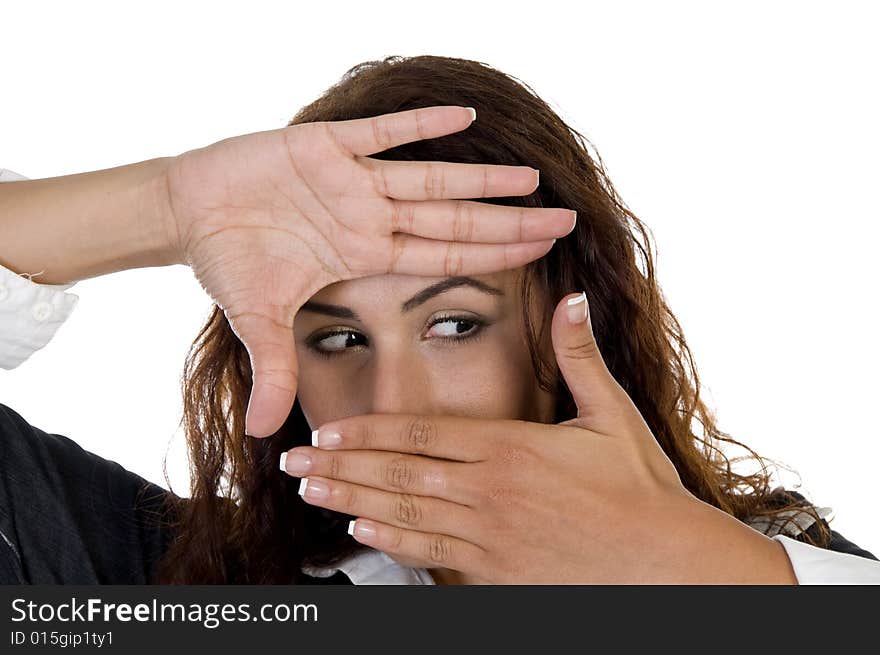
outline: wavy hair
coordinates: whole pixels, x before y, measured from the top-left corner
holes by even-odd
[[[679,323],[667,305],[655,277],[650,232],[618,196],[593,145],[561,119],[528,85],[481,62],[436,56],[392,57],[356,65],[316,100],[296,113],[289,125],[320,121],[342,121],[437,105],[473,106],[479,119],[461,132],[395,147],[373,156],[385,160],[423,160],[532,166],[540,170],[540,185],[531,195],[481,200],[501,205],[576,209],[578,226],[543,257],[526,265],[521,293],[525,309],[533,291],[551,300],[585,288],[589,297],[596,340],[610,372],[635,403],[688,490],[699,499],[745,522],[762,516],[776,526],[787,514],[806,512],[820,529],[802,538],[822,548],[830,542],[830,531],[813,506],[781,488],[772,489],[766,459],[718,428],[715,417],[700,396],[700,381]],[[347,534],[348,515],[303,503],[297,492],[299,480],[276,470],[281,451],[310,443],[310,429],[297,399],[284,425],[270,438],[245,437],[245,412],[253,381],[248,354],[216,304],[188,352],[181,383],[184,401],[183,423],[190,457],[191,496],[183,499],[169,493],[169,525],[175,534],[152,581],[169,584],[252,583],[304,584],[302,565],[331,566],[364,546]],[[556,395],[555,423],[577,416],[575,403],[554,362],[542,360],[539,347],[553,315],[532,316],[526,311],[524,324],[535,374],[541,388]],[[723,442],[744,448],[750,455],[731,459],[720,449]],[[748,460],[758,464],[753,474],[733,472],[731,463]]]

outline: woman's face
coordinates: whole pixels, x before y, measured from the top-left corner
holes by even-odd
[[[513,419],[549,423],[553,421],[555,398],[539,388],[531,363],[524,329],[519,290],[523,268],[488,274],[454,278],[382,275],[337,282],[318,291],[296,314],[294,326],[299,372],[297,397],[311,429],[333,420],[370,413],[395,413]],[[551,313],[555,302],[548,307],[545,299],[531,298],[535,320],[543,314]],[[554,361],[548,330],[546,341],[541,347],[546,361]]]

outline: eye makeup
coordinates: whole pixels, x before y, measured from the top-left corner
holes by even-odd
[[[483,319],[472,315],[452,314],[441,314],[433,319],[427,326],[428,330],[438,324],[446,322],[464,324],[472,326],[463,336],[439,336],[431,337],[427,340],[436,340],[455,345],[465,342],[469,342],[480,339],[489,323]],[[329,358],[340,356],[353,348],[344,347],[334,350],[326,350],[317,344],[335,336],[348,335],[367,339],[361,333],[352,328],[337,328],[315,334],[307,339],[305,343],[309,350],[322,357]]]

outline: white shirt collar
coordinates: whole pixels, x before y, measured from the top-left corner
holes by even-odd
[[[357,552],[333,567],[318,567],[302,566],[302,572],[315,577],[328,577],[341,570],[356,585],[372,584],[381,585],[411,585],[415,584],[432,585],[436,584],[427,569],[406,567],[400,564],[384,552],[372,548],[368,548]]]

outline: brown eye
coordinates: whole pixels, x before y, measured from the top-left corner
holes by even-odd
[[[437,325],[441,325],[446,326],[441,329],[437,330],[438,334],[431,338],[440,339],[445,341],[458,342],[464,341],[475,338],[481,334],[486,323],[480,319],[469,316],[442,316],[435,319],[429,326],[430,329]]]
[[[359,333],[352,330],[337,330],[325,333],[308,340],[307,344],[310,349],[320,355],[330,357],[334,356],[352,348],[363,344],[366,339]]]

